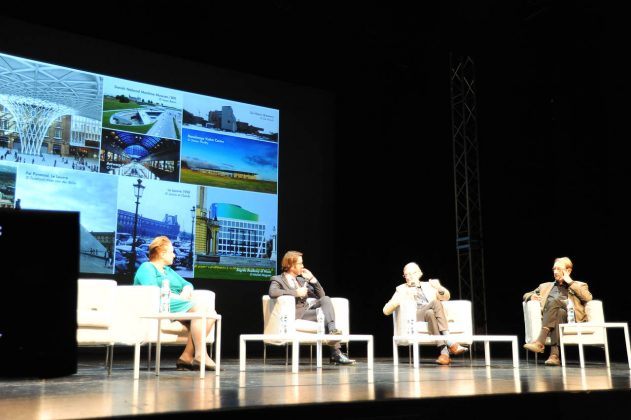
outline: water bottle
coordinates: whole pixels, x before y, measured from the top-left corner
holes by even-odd
[[[415,319],[413,318],[408,318],[407,323],[407,334],[410,335],[414,335],[415,331]]]
[[[317,308],[316,312],[317,324],[317,334],[324,334],[325,332],[324,322],[325,318],[323,312],[321,308]]]
[[[168,279],[163,279],[160,294],[160,312],[164,312],[166,313],[170,312],[170,293],[171,295],[170,287]]]
[[[567,309],[567,317],[568,323],[574,323],[575,321],[575,314],[574,305],[572,300],[568,295],[566,311]]]
[[[280,334],[287,334],[288,332],[288,316],[286,312],[287,311],[282,311],[280,315],[279,322],[280,320]]]

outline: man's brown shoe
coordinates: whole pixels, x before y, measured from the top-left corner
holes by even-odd
[[[545,365],[550,366],[559,366],[561,365],[559,357],[555,354],[551,354],[549,358],[545,361]]]
[[[440,354],[437,360],[436,361],[437,364],[444,365],[448,365],[452,362],[451,361],[450,357],[446,354]]]
[[[523,347],[528,350],[537,353],[543,353],[545,348],[545,346],[541,343],[537,341],[533,341],[533,342],[525,344]]]
[[[449,352],[453,355],[459,355],[464,353],[469,350],[468,349],[468,348],[462,346],[458,343],[454,343],[450,346],[449,347]]]

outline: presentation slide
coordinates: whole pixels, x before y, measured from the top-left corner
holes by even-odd
[[[175,256],[172,268],[185,278],[268,281],[276,272],[278,219],[279,110],[145,83],[102,75],[6,54],[0,52],[0,207],[27,209],[76,211],[80,213],[80,273],[132,275],[141,263],[148,261],[148,246],[155,236],[166,235],[173,241]]]

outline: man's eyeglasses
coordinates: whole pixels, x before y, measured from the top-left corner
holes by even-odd
[[[404,279],[408,277],[410,277],[417,273],[421,273],[421,274],[423,273],[419,270],[416,271],[408,273],[404,273],[402,276]]]

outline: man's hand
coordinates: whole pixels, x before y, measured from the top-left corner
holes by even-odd
[[[530,300],[539,301],[541,300],[541,298],[538,294],[534,293],[533,293],[530,298]]]
[[[431,286],[437,289],[440,289],[441,287],[439,279],[429,279],[428,281],[430,286]]]
[[[302,298],[307,296],[308,292],[308,290],[306,286],[302,286],[304,287],[298,287],[296,290],[296,292],[297,296]]]
[[[573,279],[570,276],[570,270],[566,269],[564,270],[563,271],[563,278],[564,282],[570,285],[573,283]]]
[[[311,283],[314,283],[318,280],[316,280],[314,275],[308,269],[304,268],[303,269],[301,276]]]

